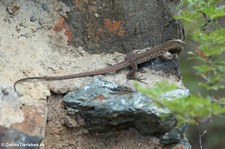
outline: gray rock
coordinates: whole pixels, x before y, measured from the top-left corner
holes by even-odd
[[[3,149],[12,148],[10,147],[17,149],[38,149],[40,145],[42,145],[44,144],[41,144],[42,138],[34,136],[30,136],[24,133],[19,131],[12,128],[8,128],[1,126],[0,127],[0,146],[1,144],[0,148]]]
[[[19,98],[13,89],[13,85],[1,82],[0,83],[0,136],[0,144],[1,142],[1,137],[7,137],[5,138],[11,137],[8,135],[18,135],[19,139],[24,140],[23,137],[26,133],[27,136],[34,135],[38,137],[38,138],[42,138],[44,135],[45,128],[47,116],[47,108],[45,103],[34,103],[31,105],[24,104]],[[19,132],[23,132],[22,136],[19,135],[20,134]],[[1,126],[7,127],[5,128],[1,128]],[[9,141],[5,143],[10,143],[10,141]],[[4,130],[7,129],[9,130]]]
[[[38,19],[34,16],[31,16],[30,19],[31,22],[34,22]]]
[[[39,25],[44,25],[45,24],[44,19],[40,18],[38,21]]]
[[[114,83],[111,83],[104,80],[97,79],[94,81],[87,85],[83,88],[77,91],[71,92],[65,95],[63,100],[68,113],[68,114],[81,116],[85,122],[85,128],[90,132],[96,132],[101,133],[105,132],[118,130],[125,129],[132,127],[138,131],[143,134],[154,134],[159,135],[169,131],[175,126],[176,122],[175,118],[171,115],[169,111],[165,109],[158,108],[149,97],[144,95],[129,88],[124,86],[120,86]],[[165,114],[169,116],[166,119],[162,120],[159,115],[161,114]]]
[[[170,131],[164,134],[160,139],[160,143],[163,144],[167,145],[169,144],[181,142],[184,140],[185,140],[185,133],[187,129],[187,124],[185,124],[179,127],[175,128],[174,128]]]
[[[17,94],[13,91],[13,87],[8,84],[7,84],[0,82],[0,102],[7,101],[13,101],[17,98],[18,98]]]
[[[47,4],[42,3],[42,8],[44,11],[48,10],[48,8]]]
[[[164,144],[164,149],[180,149],[178,148],[186,149],[190,149],[192,148],[185,135],[186,130],[187,132],[188,125],[186,124],[181,125],[180,127],[176,127],[174,128],[170,131],[166,133],[160,137],[160,142],[163,146]]]

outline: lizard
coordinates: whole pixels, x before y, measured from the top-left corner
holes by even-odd
[[[78,73],[66,75],[58,76],[41,76],[27,77],[20,79],[16,81],[15,82],[13,86],[14,87],[14,91],[16,91],[16,86],[19,82],[23,82],[23,81],[36,79],[41,80],[60,80],[76,78],[82,77],[93,76],[97,75],[110,73],[112,72],[116,72],[130,66],[132,68],[127,75],[127,78],[133,78],[135,74],[135,73],[138,69],[137,65],[141,64],[150,60],[156,58],[165,54],[170,50],[179,48],[181,47],[186,43],[179,39],[173,39],[152,48],[143,52],[139,53],[135,53],[130,55],[126,57],[124,61],[120,62],[108,67],[102,68],[96,70]]]

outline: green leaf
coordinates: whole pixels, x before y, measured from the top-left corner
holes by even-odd
[[[204,64],[203,65],[197,66],[193,66],[194,69],[198,71],[198,73],[203,74],[213,71],[214,71],[217,69],[213,67],[208,66],[210,65]]]
[[[165,84],[165,82],[157,83],[157,85],[153,88],[151,88],[143,87],[136,83],[135,85],[139,91],[151,97],[156,104],[157,105],[162,108],[166,108],[168,109],[174,114],[178,121],[178,123],[196,123],[197,118],[198,119],[211,117],[213,115],[224,114],[225,112],[225,107],[220,103],[214,102],[213,103],[209,97],[205,98],[203,98],[199,96],[190,96],[183,98],[176,98],[172,100],[166,100],[162,98],[161,97],[162,93],[169,90],[174,89],[174,85],[169,84]],[[225,99],[221,100],[225,105]]]
[[[215,5],[208,5],[204,7],[202,7],[201,11],[203,12],[207,15],[208,15],[211,20],[214,20],[220,17],[221,17],[225,16],[225,7],[223,6],[216,7]]]
[[[189,11],[184,10],[180,11],[181,14],[173,17],[176,19],[182,20],[188,22],[192,22],[193,23],[196,19],[200,17],[199,13],[193,13],[195,12],[190,13]]]

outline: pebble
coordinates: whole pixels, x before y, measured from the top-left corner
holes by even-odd
[[[15,2],[11,3],[7,8],[8,12],[12,15],[16,15],[18,12],[20,8],[19,4],[18,4]]]
[[[31,16],[30,19],[31,22],[34,22],[38,19],[34,16]]]
[[[39,25],[43,25],[44,23],[44,21],[41,17],[38,21]]]
[[[42,9],[45,11],[48,9],[47,4],[42,3]]]

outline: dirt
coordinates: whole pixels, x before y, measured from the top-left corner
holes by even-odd
[[[85,149],[138,149],[136,148],[143,149],[161,149],[157,138],[148,136],[143,136],[133,129],[126,130],[113,133],[103,134],[90,134],[83,128],[79,124],[76,120],[74,120],[78,118],[71,119],[67,117],[62,104],[62,96],[51,96],[48,101],[48,117],[46,129],[46,134],[45,138],[43,142],[45,144],[45,148],[62,148]]]

